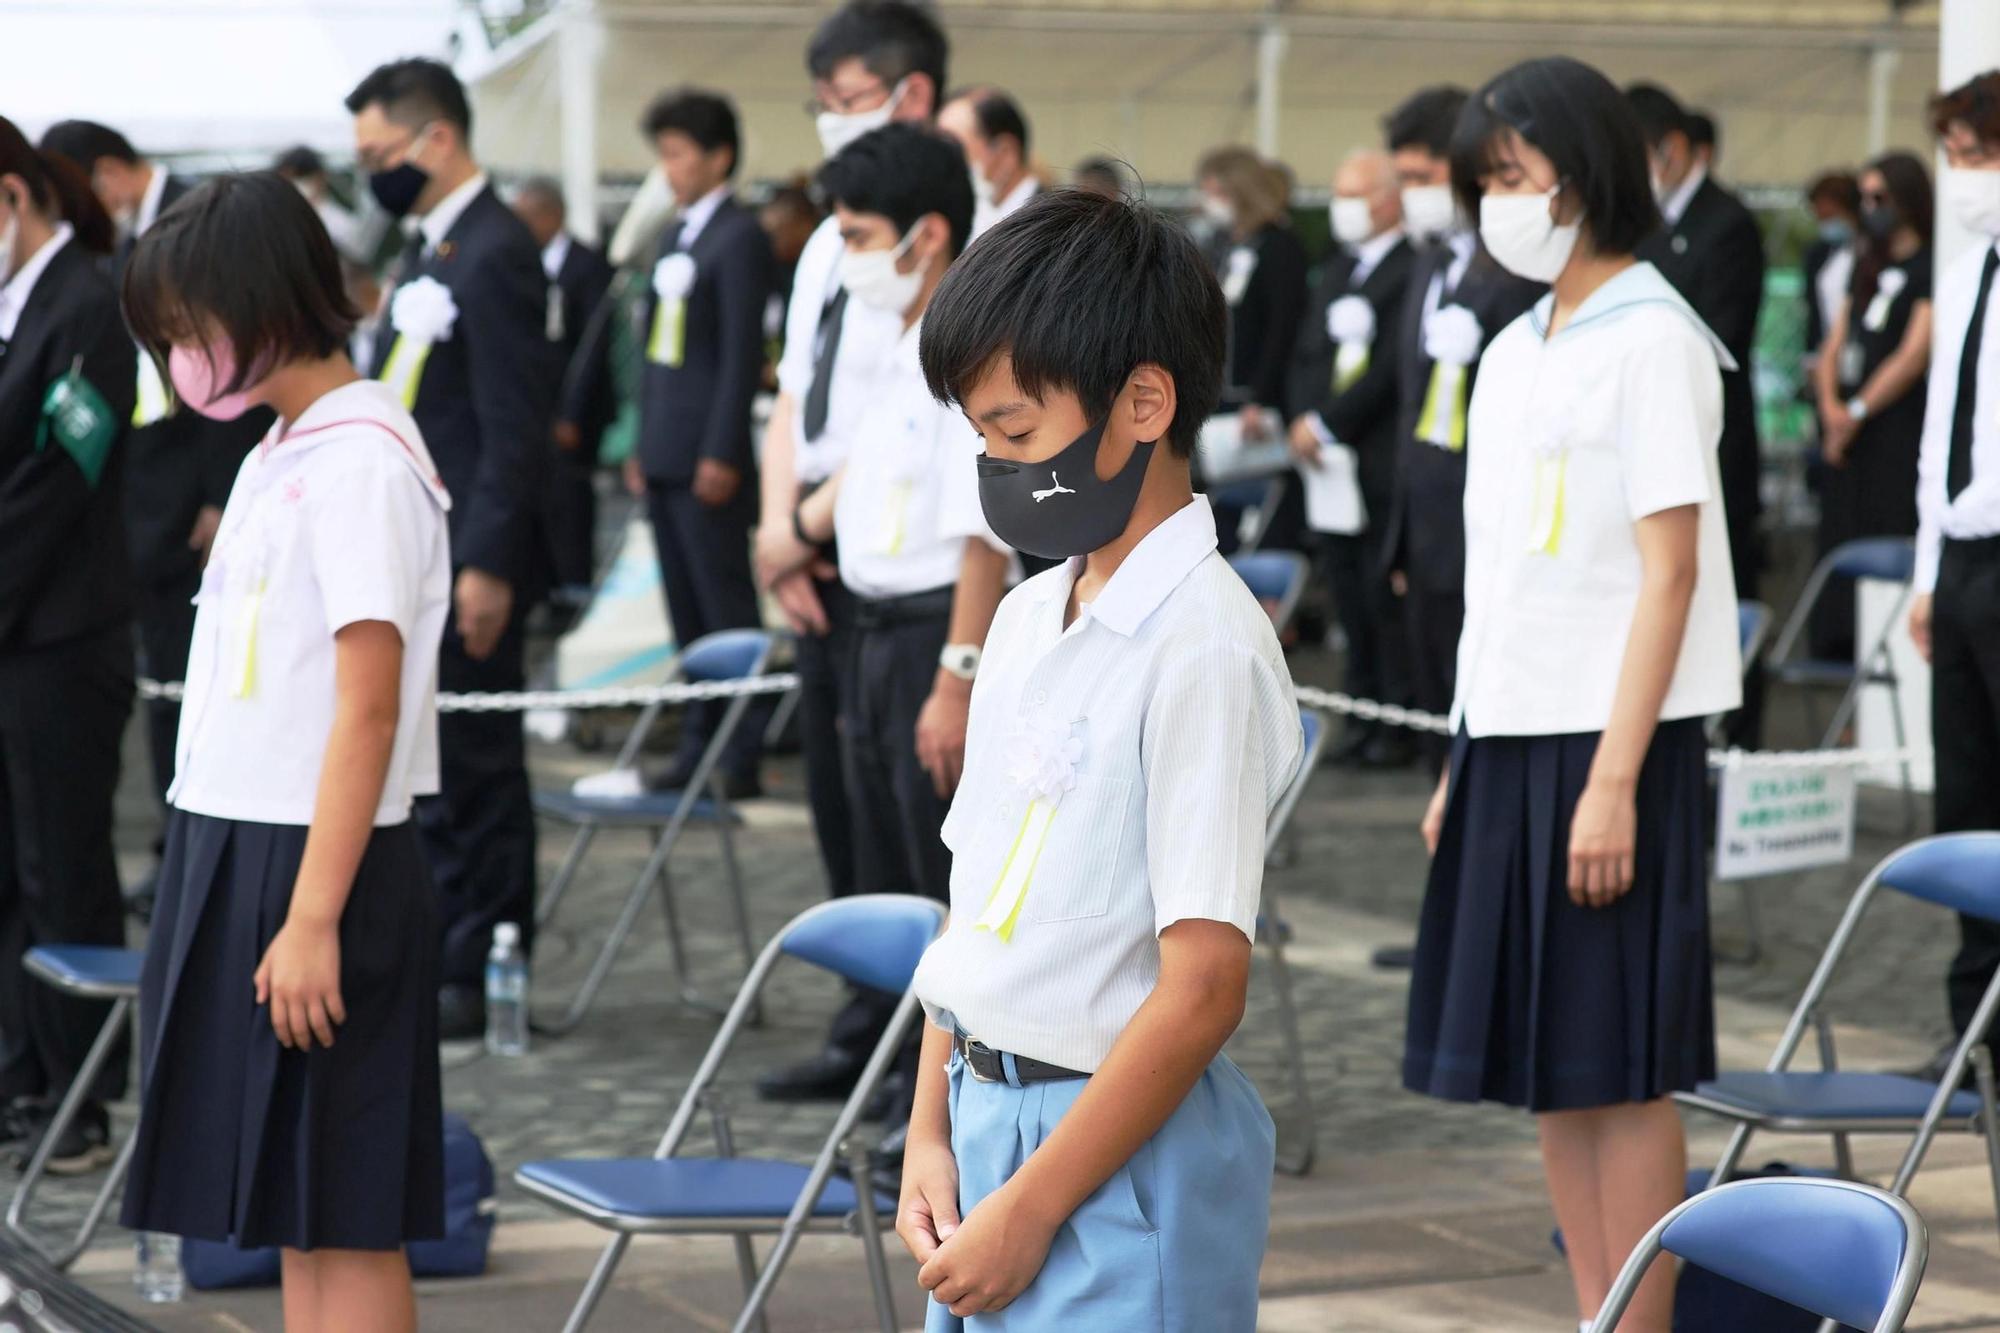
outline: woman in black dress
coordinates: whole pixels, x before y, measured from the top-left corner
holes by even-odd
[[[1821,557],[1846,540],[1872,536],[1913,536],[1917,528],[1917,462],[1925,409],[1932,322],[1932,251],[1933,194],[1927,167],[1912,154],[1898,152],[1872,161],[1860,176],[1864,243],[1847,295],[1826,338],[1816,372],[1826,471],[1817,552]],[[1844,587],[1821,599],[1813,627],[1814,654],[1826,658],[1850,658],[1855,650],[1853,598]]]

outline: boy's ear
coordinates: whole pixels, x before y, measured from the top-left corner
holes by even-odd
[[[1135,367],[1128,377],[1124,396],[1135,442],[1145,443],[1164,439],[1173,424],[1178,406],[1175,378],[1159,364],[1148,362]]]

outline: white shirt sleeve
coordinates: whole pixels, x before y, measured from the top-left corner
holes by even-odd
[[[1158,932],[1186,918],[1229,922],[1253,940],[1261,893],[1267,816],[1297,767],[1302,741],[1296,706],[1276,673],[1246,644],[1218,637],[1180,647],[1164,662],[1146,710],[1141,739],[1147,866]]]
[[[830,236],[833,246],[844,248],[832,218],[828,219],[810,236],[797,265],[785,325],[785,342],[777,373],[779,389],[803,403],[813,379],[818,328],[827,297],[828,263],[837,259],[837,250],[830,258],[826,242]]]
[[[357,440],[353,458],[312,478],[307,499],[313,573],[320,590],[329,635],[360,621],[382,621],[394,625],[408,646],[418,619],[430,538],[444,518],[421,480],[399,459]]]
[[[1715,498],[1709,473],[1720,442],[1722,422],[1720,369],[1712,346],[1691,327],[1684,326],[1648,346],[1644,355],[1627,356],[1622,372],[1617,438],[1629,516],[1635,520],[1673,508],[1703,503]]]

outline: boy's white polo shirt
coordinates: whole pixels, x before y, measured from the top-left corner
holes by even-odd
[[[246,459],[234,484],[199,592],[170,803],[190,813],[257,823],[310,825],[335,706],[335,632],[361,620],[394,624],[404,642],[397,729],[375,823],[382,827],[407,820],[414,797],[439,792],[436,691],[438,651],[452,595],[446,513],[451,503],[416,426],[390,386],[363,379],[323,396],[289,428],[280,423]]]
[[[933,1023],[957,1027],[994,1048],[1084,1072],[1096,1070],[1159,978],[1159,932],[1184,918],[1225,921],[1253,937],[1261,889],[1267,816],[1298,768],[1303,738],[1291,680],[1266,612],[1217,550],[1214,520],[1207,500],[1198,497],[1145,537],[1067,630],[1062,623],[1079,560],[1049,570],[1014,589],[998,609],[973,691],[964,774],[942,833],[953,854],[949,930],[927,951],[913,983]],[[1009,937],[978,924],[1012,858],[1030,854],[1033,868]],[[1038,840],[1030,805],[1054,805]]]

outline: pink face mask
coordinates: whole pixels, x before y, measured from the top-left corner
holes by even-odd
[[[248,388],[231,393],[219,393],[219,386],[228,384],[235,376],[233,351],[224,341],[206,350],[175,344],[170,350],[168,367],[171,380],[180,400],[205,417],[220,421],[239,419],[253,405]]]

